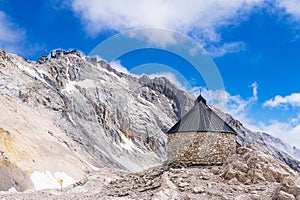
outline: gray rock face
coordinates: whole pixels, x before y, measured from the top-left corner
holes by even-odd
[[[0,92],[18,101],[34,110],[38,109],[54,117],[55,123],[59,128],[75,141],[99,163],[133,171],[138,171],[160,164],[167,158],[166,149],[166,137],[164,133],[178,120],[182,113],[186,113],[193,103],[190,95],[174,86],[165,78],[158,78],[150,79],[147,75],[139,78],[116,71],[103,61],[93,64],[87,62],[84,58],[70,54],[57,59],[48,59],[44,64],[35,64],[27,62],[21,58],[1,51],[1,55]]]

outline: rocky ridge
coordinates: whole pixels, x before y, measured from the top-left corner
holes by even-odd
[[[198,167],[184,168],[158,167],[137,173],[129,173],[125,171],[109,168],[105,168],[93,175],[62,190],[28,191],[24,193],[0,193],[0,198],[5,199],[74,199],[105,199],[195,199],[233,199],[237,200],[242,199],[300,199],[300,175],[284,164],[277,160],[267,152],[256,146],[252,145],[247,147],[238,147],[236,155],[230,157],[224,165],[220,167]]]

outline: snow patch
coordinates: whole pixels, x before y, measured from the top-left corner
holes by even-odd
[[[65,88],[61,91],[63,92],[66,91],[67,93],[72,94],[75,89],[76,89],[75,86],[75,81],[71,81],[70,79],[69,70],[69,66],[70,62],[68,57],[67,59],[67,63],[68,63],[66,68],[66,72],[67,80]]]
[[[56,189],[61,187],[59,181],[62,180],[63,180],[63,182],[62,187],[66,187],[76,182],[75,181],[74,179],[63,172],[56,172],[52,174],[51,172],[47,171],[46,172],[34,171],[30,176],[36,190],[49,189]]]
[[[96,85],[94,81],[90,79],[84,79],[86,80],[76,82],[76,85],[85,89],[92,88],[96,88]]]
[[[19,192],[15,189],[17,188],[12,187],[7,191],[12,192]]]
[[[15,64],[19,67],[18,68],[22,70],[30,76],[35,78],[47,85],[49,87],[55,90],[53,87],[42,78],[40,77],[43,77],[43,74],[48,74],[45,71],[41,70],[41,69],[37,71],[38,70],[29,69],[31,68],[27,67],[24,65],[18,62]]]
[[[63,92],[65,91],[69,93],[70,94],[72,94],[76,89],[75,85],[76,86],[78,86],[85,89],[92,88],[96,88],[96,85],[93,80],[89,79],[88,79],[81,81],[70,81],[68,77],[68,82],[67,80],[65,88],[61,91]]]
[[[130,151],[134,151],[134,150],[138,151],[142,153],[145,153],[138,148],[136,146],[131,140],[125,137],[125,135],[121,134],[120,133],[121,138],[124,143],[120,142],[119,145],[122,148]]]
[[[33,70],[25,66],[18,62],[16,64],[18,67],[19,68],[24,71],[28,73],[30,75],[34,77],[37,77],[37,75],[36,71]]]
[[[123,148],[127,150],[133,151],[134,145],[132,141],[131,141],[122,134],[120,134],[120,135],[122,139],[125,143],[120,142],[122,143],[118,144]]]
[[[86,161],[84,161],[89,167],[95,171],[99,171],[101,169],[93,165]]]
[[[68,57],[66,57],[67,59],[67,63],[65,64],[70,65],[71,62],[70,61]]]
[[[75,83],[73,81],[69,81],[66,83],[66,87],[61,91],[64,92],[65,91],[69,93],[70,94],[74,93],[73,92],[76,88],[75,87]]]
[[[72,124],[76,126],[77,124],[76,123],[71,116],[70,113],[67,113],[68,118],[71,122]]]

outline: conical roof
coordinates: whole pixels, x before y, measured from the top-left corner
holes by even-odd
[[[235,130],[233,129],[224,121],[211,109],[206,105],[206,100],[200,95],[195,101],[195,106],[166,133],[170,133],[168,134],[179,132],[215,132],[228,133],[237,134]]]

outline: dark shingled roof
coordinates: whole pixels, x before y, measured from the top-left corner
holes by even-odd
[[[195,106],[180,120],[166,133],[170,133],[168,134],[179,132],[217,132],[228,133],[237,134],[235,130],[233,129],[224,121],[213,111],[206,105],[206,100],[200,95],[195,101]]]

